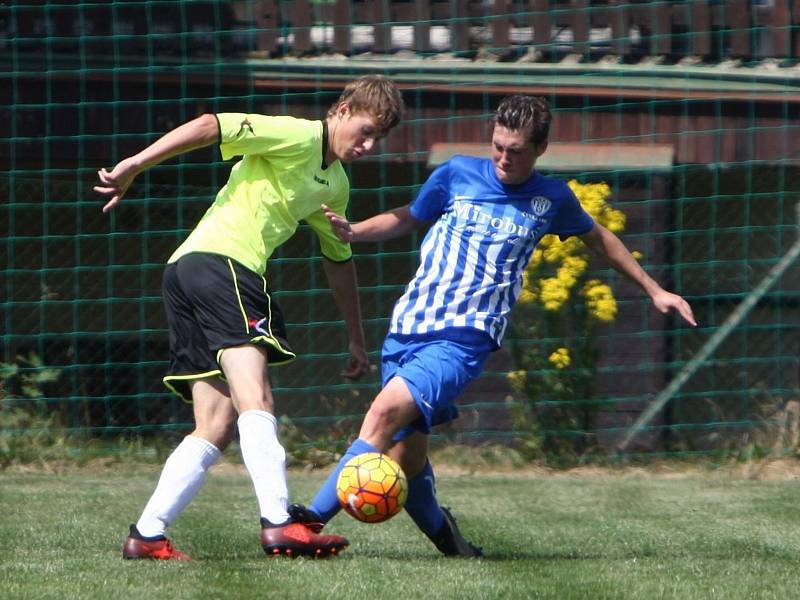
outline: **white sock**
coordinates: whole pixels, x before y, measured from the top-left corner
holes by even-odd
[[[195,436],[186,436],[170,455],[164,465],[159,481],[153,494],[145,507],[136,527],[141,535],[148,537],[163,535],[167,527],[171,524],[194,497],[202,486],[207,471],[219,458],[221,453],[215,446],[206,440]]]
[[[288,519],[288,490],[286,478],[286,453],[277,438],[277,422],[274,416],[265,411],[251,410],[241,414],[238,419],[241,453],[246,467],[252,479],[260,510],[261,516],[274,524],[282,523]]]

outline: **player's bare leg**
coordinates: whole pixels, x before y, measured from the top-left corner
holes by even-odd
[[[363,420],[359,434],[359,438],[369,443],[382,452],[387,452],[393,443],[392,437],[401,429],[420,417],[420,412],[409,389],[403,379],[399,377],[394,377],[387,383],[374,400]]]
[[[233,438],[237,413],[231,398],[231,394],[228,385],[219,379],[215,377],[196,380],[191,385],[195,428],[191,434],[204,439],[213,444],[221,451],[225,450]]]
[[[195,428],[172,453],[166,462],[155,490],[135,525],[131,525],[130,532],[123,546],[123,558],[147,558],[167,560],[189,560],[189,556],[175,548],[165,534],[166,529],[180,514],[202,487],[207,471],[217,460],[232,438],[236,416],[227,385],[215,378],[205,378],[191,383],[195,424]]]
[[[322,557],[337,553],[349,544],[342,536],[322,535],[306,524],[293,522],[288,513],[288,488],[286,479],[285,452],[277,437],[277,421],[274,416],[274,401],[268,378],[266,353],[264,349],[251,345],[224,349],[219,360],[229,384],[233,403],[239,415],[237,422],[239,430],[242,457],[253,482],[261,514],[261,540],[264,551],[270,556],[283,554],[290,556],[305,555]]]

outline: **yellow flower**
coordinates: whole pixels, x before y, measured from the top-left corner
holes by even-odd
[[[564,259],[562,268],[570,273],[574,278],[580,277],[586,269],[588,265],[588,261],[582,256],[566,256]]]
[[[527,269],[530,270],[536,270],[542,262],[543,258],[543,250],[538,246],[533,252],[532,256],[529,262]]]
[[[561,310],[570,297],[571,291],[585,277],[589,262],[589,251],[577,236],[573,236],[562,242],[557,235],[544,235],[534,251],[524,274],[519,300],[521,304],[539,303],[546,311],[555,312]],[[582,184],[573,179],[568,184],[584,209],[596,222],[616,233],[624,230],[626,219],[625,213],[613,208],[607,201],[611,194],[611,188],[605,183]],[[584,286],[581,292],[586,298],[591,317],[600,321],[613,321],[617,313],[617,305],[610,288],[595,280]]]
[[[562,346],[549,355],[548,360],[556,369],[563,369],[571,364],[571,358],[569,354],[569,350],[563,347]]]
[[[555,236],[548,235],[544,237],[548,239],[548,243],[542,246],[542,258],[547,262],[552,264],[558,261],[563,255],[563,243]]]
[[[570,180],[568,185],[576,196],[584,209],[592,218],[600,222],[603,220],[603,214],[607,207],[606,199],[610,196],[611,192],[609,187],[606,183],[588,184],[582,184],[574,180]]]
[[[518,304],[524,305],[533,303],[537,297],[535,293],[527,289],[523,289],[520,293],[518,300]]]
[[[565,289],[569,290],[574,286],[577,281],[574,275],[570,271],[570,270],[563,267],[558,269],[556,274],[556,278],[561,282]]]
[[[626,215],[619,210],[611,209],[605,211],[599,222],[614,233],[618,233],[624,230],[626,222]]]
[[[595,279],[587,282],[583,290],[583,294],[586,299],[587,307],[592,317],[600,321],[607,322],[613,321],[616,317],[617,313],[617,304],[610,287]]]
[[[610,188],[606,183],[588,184],[582,184],[572,179],[568,184],[584,209],[593,219],[613,232],[618,233],[624,230],[626,219],[626,215],[620,211],[613,208],[607,201],[611,194]]]
[[[554,312],[559,310],[569,298],[569,291],[562,281],[557,278],[546,278],[541,281],[540,301],[546,310]]]
[[[511,386],[514,391],[519,392],[523,391],[525,385],[526,377],[526,372],[523,370],[514,371],[508,372],[506,376]]]

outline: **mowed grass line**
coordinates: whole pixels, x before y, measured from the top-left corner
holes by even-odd
[[[129,467],[92,473],[0,473],[0,598],[150,599],[155,598],[361,598],[381,599],[584,598],[588,599],[713,598],[800,598],[800,483],[794,480],[776,481],[735,480],[701,476],[661,477],[478,474],[439,476],[438,487],[443,502],[451,506],[467,536],[484,547],[487,557],[479,561],[444,559],[404,514],[381,525],[362,525],[342,513],[328,528],[349,537],[352,545],[342,556],[329,560],[267,558],[260,549],[257,507],[248,477],[237,467],[225,467],[211,473],[202,492],[170,531],[177,546],[193,556],[193,563],[122,561],[120,548],[129,523],[137,517],[157,480],[157,470]],[[293,472],[289,477],[294,500],[307,502],[324,475]]]

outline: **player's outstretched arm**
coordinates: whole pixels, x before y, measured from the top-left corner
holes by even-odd
[[[349,355],[345,369],[341,374],[348,379],[356,380],[365,374],[369,366],[368,357],[365,344],[357,286],[357,276],[353,260],[342,263],[335,262],[325,259],[323,263],[325,273],[336,303],[343,317],[347,330]]]
[[[693,326],[697,325],[690,305],[679,295],[666,291],[654,280],[648,275],[622,242],[615,234],[604,227],[596,223],[591,231],[580,237],[593,252],[606,258],[613,267],[639,285],[650,297],[656,309],[665,314],[672,310],[678,312],[684,320]]]
[[[346,218],[334,212],[324,204],[322,208],[331,225],[332,229],[339,239],[346,243],[357,242],[381,241],[393,238],[408,233],[422,224],[410,214],[410,206],[408,205],[376,215],[364,221],[352,224],[348,222]]]
[[[136,176],[148,168],[176,156],[217,142],[219,137],[219,129],[215,115],[205,114],[184,124],[169,132],[135,155],[124,159],[110,170],[102,168],[98,171],[99,184],[95,185],[93,190],[109,198],[102,211],[106,214],[120,202]]]

